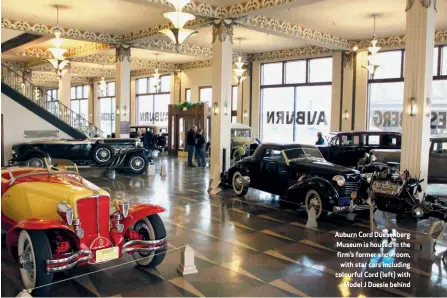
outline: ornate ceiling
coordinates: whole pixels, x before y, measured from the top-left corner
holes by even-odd
[[[395,36],[379,35],[379,47],[404,47],[405,10],[406,0],[362,0],[341,2],[340,0],[209,0],[209,3],[195,1],[188,4],[184,10],[195,15],[197,19],[188,23],[185,27],[197,29],[200,33],[185,42],[178,53],[173,43],[157,32],[172,25],[160,15],[173,9],[166,0],[95,0],[80,0],[73,3],[67,0],[60,0],[56,3],[50,0],[39,1],[39,7],[34,0],[2,0],[2,33],[17,39],[17,32],[28,34],[30,41],[22,45],[2,52],[2,59],[11,67],[32,69],[34,82],[45,86],[58,83],[50,65],[44,59],[52,57],[47,50],[55,25],[55,13],[54,4],[62,5],[60,24],[71,64],[71,71],[75,84],[96,80],[102,76],[114,78],[115,47],[122,44],[130,45],[133,49],[131,64],[133,76],[150,75],[157,66],[163,72],[211,66],[212,53],[210,26],[215,19],[230,18],[235,21],[234,36],[244,38],[239,49],[235,43],[234,59],[241,54],[245,60],[266,61],[324,55],[336,51],[348,51],[357,44],[362,50],[369,45],[372,27],[370,15],[383,13],[378,21],[388,25],[385,31],[401,33]],[[436,43],[447,43],[447,7],[438,4],[438,16]],[[155,53],[159,53],[156,63]],[[353,36],[361,38],[349,39]]]

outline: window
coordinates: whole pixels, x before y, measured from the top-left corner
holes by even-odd
[[[160,76],[159,87],[157,89],[157,80],[153,77],[143,78],[137,79],[136,86],[137,84],[136,97],[136,123],[139,125],[147,125],[168,126],[168,107],[170,103],[170,83],[171,79],[170,75]]]
[[[209,107],[213,106],[212,105],[212,88],[210,87],[199,87],[199,98],[200,102],[204,103],[208,102]]]
[[[236,123],[237,121],[238,101],[238,86],[232,86],[232,90],[231,107],[231,121],[232,123]]]
[[[401,131],[402,127],[402,116],[404,96],[404,49],[379,53],[381,66],[378,68],[374,77],[369,79],[369,129],[374,130],[388,130]],[[447,69],[447,46],[435,46],[433,53],[434,55],[433,68],[434,75],[433,79],[431,103],[431,134],[447,133],[447,80],[445,76]]]
[[[282,152],[279,150],[271,149],[267,149],[264,151],[263,158],[264,160],[269,161],[277,161],[281,159],[282,159]]]
[[[332,80],[332,58],[321,58],[317,59],[313,59],[309,60],[309,81],[312,82],[331,82]]]
[[[190,88],[186,88],[185,91],[185,101],[187,102],[191,102],[191,90]]]
[[[115,131],[115,113],[116,109],[115,100],[115,82],[107,82],[106,85],[106,91],[104,95],[99,96],[100,112],[100,129],[110,138]]]
[[[262,67],[262,73],[261,84],[264,85],[278,85],[283,83],[283,63],[281,62],[279,63],[273,63],[263,64]]]
[[[329,133],[331,112],[332,94],[331,82],[332,78],[332,58],[318,58],[265,64],[261,65],[263,74],[261,89],[261,136],[263,141],[296,142],[307,144],[315,144],[317,132]],[[278,72],[281,72],[281,80],[277,86],[273,86],[277,81]],[[282,73],[285,69],[283,78]]]
[[[439,155],[441,154],[443,155],[447,155],[447,142],[439,141],[434,141],[432,149],[432,152]]]
[[[71,87],[71,107],[70,107],[72,111],[78,114],[84,119],[88,119],[88,105],[89,85],[85,85],[83,86]],[[79,126],[79,121],[80,123],[81,119],[74,119],[74,127]]]
[[[59,110],[58,93],[58,89],[51,89],[46,91],[47,97],[47,110],[54,115],[60,116],[59,115]]]
[[[380,144],[380,136],[378,135],[369,135],[367,139],[367,145],[372,146],[379,146]]]

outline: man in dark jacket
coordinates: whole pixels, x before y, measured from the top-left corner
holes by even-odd
[[[324,145],[325,143],[324,139],[321,132],[318,132],[317,135],[317,140],[315,144],[316,145]]]
[[[198,167],[206,167],[205,148],[206,141],[203,135],[203,130],[201,127],[198,131],[198,133],[196,135],[196,141],[195,154]]]
[[[192,129],[190,129],[186,135],[186,143],[188,147],[188,167],[195,167],[192,161],[193,161],[193,157],[195,152],[196,136],[197,126],[193,126]]]

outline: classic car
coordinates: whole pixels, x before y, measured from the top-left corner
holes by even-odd
[[[153,133],[153,141],[154,149],[164,152],[168,150],[168,128],[166,127],[153,126],[143,125],[139,125],[137,126],[130,126],[130,137],[133,138],[139,138],[143,141],[142,129],[149,130]]]
[[[142,174],[146,169],[149,162],[146,150],[144,149],[140,140],[135,138],[127,139],[96,139],[74,140],[59,139],[57,140],[42,140],[23,143],[13,145],[12,151],[13,157],[10,163],[12,165],[17,162],[30,161],[30,164],[37,167],[43,167],[43,158],[58,158],[69,159],[79,165],[97,166],[110,167],[127,170],[136,174]]]
[[[254,138],[253,135],[252,128],[248,125],[237,123],[231,123],[231,159],[235,162],[247,156],[252,155],[261,142],[258,138]],[[206,143],[206,151],[209,157],[210,157],[211,142]]]
[[[27,167],[28,163],[23,163],[18,167],[4,168],[1,173],[1,228],[6,232],[7,246],[11,257],[20,264],[20,273],[25,289],[29,289],[33,296],[47,296],[54,275],[52,274],[86,264],[101,264],[121,257],[125,254],[131,254],[137,265],[145,267],[154,267],[160,264],[165,257],[167,241],[165,228],[159,214],[165,210],[159,206],[147,204],[130,204],[126,198],[117,198],[111,201],[110,194],[83,178],[78,173],[76,165],[66,160],[53,160],[53,165],[45,158],[45,168]]]
[[[366,153],[373,149],[401,149],[401,132],[385,131],[354,131],[352,132],[344,132],[332,133],[333,135],[328,145],[319,145],[318,147],[325,159],[336,164],[352,167],[356,166],[360,159],[362,159]]]
[[[429,165],[428,172],[428,183],[443,183],[447,182],[447,135],[433,135],[430,139]],[[361,160],[362,172],[368,173],[388,167],[388,163],[397,164],[401,163],[400,162],[401,149],[373,149],[368,156],[367,154],[362,162]]]
[[[313,206],[318,216],[327,212],[349,212],[366,209],[367,191],[368,185],[363,175],[357,170],[334,164],[325,160],[316,146],[310,145],[290,144],[262,143],[256,150],[253,155],[237,162],[227,171],[227,178],[231,183],[236,195],[244,196],[250,187],[281,196],[280,203],[286,207],[296,207],[300,204],[304,204],[307,212]]]

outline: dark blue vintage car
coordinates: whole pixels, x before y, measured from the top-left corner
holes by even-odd
[[[234,192],[241,196],[245,195],[250,187],[275,194],[280,196],[280,203],[286,207],[297,207],[302,203],[308,212],[313,206],[318,216],[328,212],[349,212],[368,209],[366,202],[368,197],[367,192],[368,185],[366,179],[358,170],[334,164],[326,161],[317,147],[312,145],[266,143],[262,143],[256,150],[253,155],[237,162],[227,171],[227,178],[232,184]]]
[[[140,174],[146,170],[149,162],[148,155],[140,140],[135,138],[121,139],[108,139],[65,140],[67,139],[35,141],[12,145],[13,159],[9,162],[12,164],[19,162],[28,161],[31,166],[42,167],[44,163],[43,158],[58,158],[67,159],[72,161],[79,165],[96,166],[128,170],[133,173]]]

